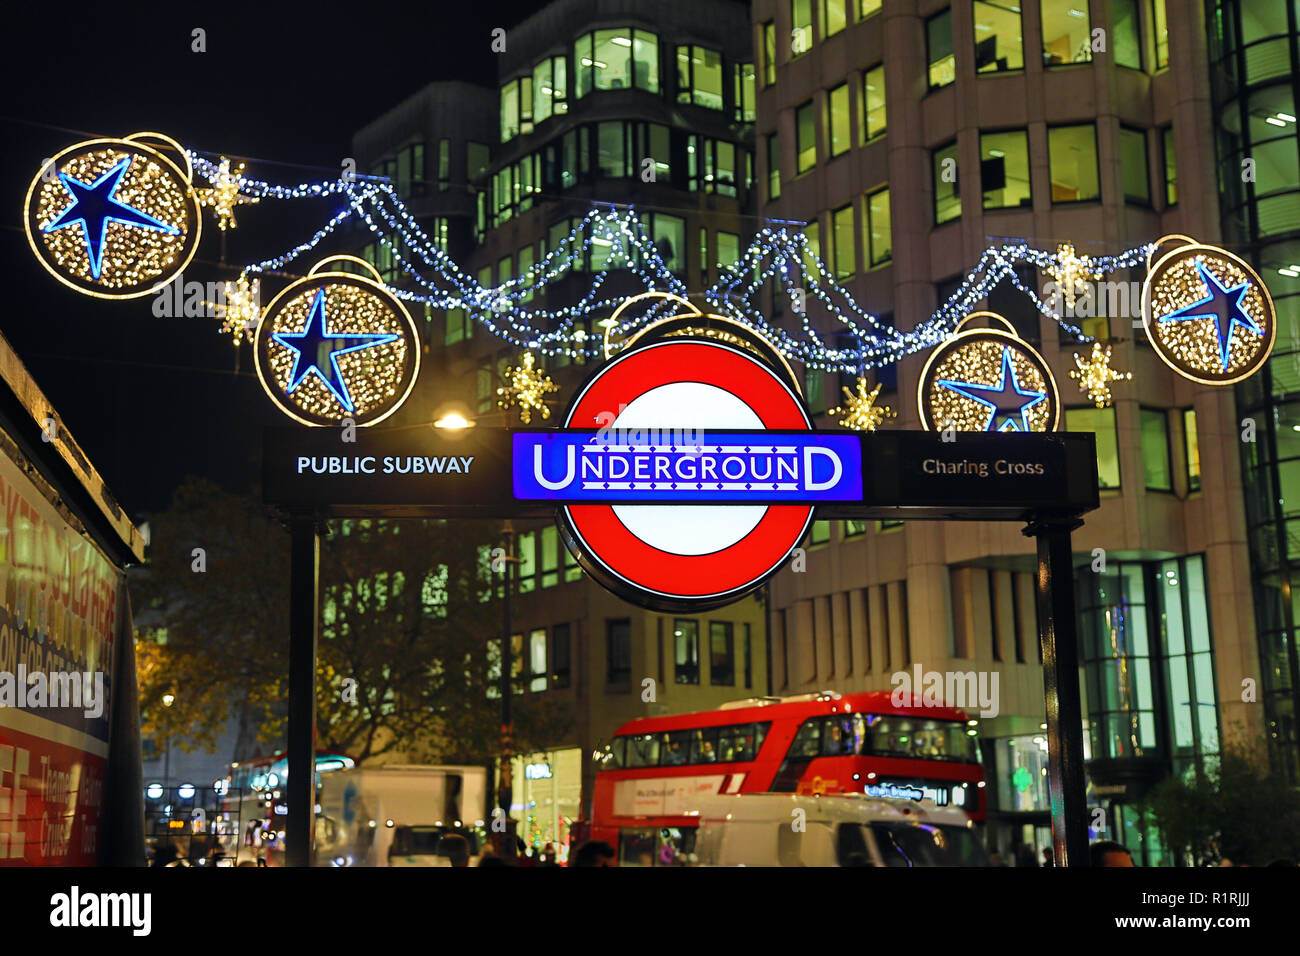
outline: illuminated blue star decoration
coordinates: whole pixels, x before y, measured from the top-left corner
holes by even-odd
[[[107,223],[112,221],[150,230],[161,231],[171,235],[178,235],[181,231],[113,197],[132,160],[128,156],[92,183],[80,181],[65,173],[58,174],[63,185],[75,200],[42,231],[46,233],[79,224],[84,232],[91,274],[96,279],[100,278]]]
[[[294,363],[285,392],[290,395],[310,375],[315,374],[349,413],[355,410],[352,399],[337,363],[338,356],[398,340],[402,336],[388,333],[354,334],[331,333],[327,330],[324,290],[319,290],[313,300],[305,329],[300,334],[272,333],[272,337],[277,343],[296,352]]]
[[[999,379],[996,385],[964,382],[942,379],[935,383],[989,408],[989,416],[983,431],[1018,431],[1027,432],[1031,430],[1027,415],[1028,410],[1046,399],[1046,392],[1022,388],[1017,379],[1012,361],[1012,350],[1004,345],[1002,352],[1002,361]]]
[[[1227,289],[1208,269],[1199,258],[1195,263],[1208,293],[1206,297],[1160,317],[1158,322],[1168,322],[1213,319],[1222,370],[1229,368],[1229,358],[1233,329],[1239,325],[1256,334],[1263,336],[1265,332],[1243,307],[1242,301],[1250,287],[1249,281]]]

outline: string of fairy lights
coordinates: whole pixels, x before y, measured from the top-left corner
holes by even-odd
[[[550,249],[495,285],[470,274],[427,234],[386,178],[350,175],[289,186],[247,177],[244,164],[200,156],[161,132],[77,142],[45,162],[28,187],[22,224],[32,251],[54,278],[86,295],[109,299],[137,298],[166,288],[193,259],[207,208],[223,235],[236,227],[238,210],[256,203],[330,197],[346,201],[313,235],[278,255],[244,266],[215,310],[235,343],[252,340],[259,379],[285,413],[307,424],[380,422],[404,402],[419,372],[420,335],[405,303],[462,313],[470,322],[524,352],[496,393],[503,408],[518,408],[522,422],[549,417],[546,395],[557,390],[538,357],[605,358],[667,319],[678,334],[761,338],[766,355],[801,364],[807,372],[856,374],[856,386],[831,413],[844,427],[870,431],[898,413],[877,401],[882,381],[871,387],[866,372],[931,349],[917,389],[923,427],[981,431],[1040,431],[1058,428],[1061,402],[1048,363],[1005,317],[977,307],[1005,282],[1092,351],[1076,355],[1071,377],[1099,408],[1112,403],[1111,384],[1133,377],[1111,366],[1111,348],[1068,320],[1111,272],[1143,266],[1142,325],[1157,356],[1182,377],[1207,385],[1231,386],[1264,366],[1277,338],[1276,311],[1266,286],[1249,264],[1221,247],[1173,234],[1111,256],[1085,257],[1064,242],[1053,252],[1010,238],[989,246],[938,309],[905,331],[861,306],[798,224],[766,221],[734,261],[716,263],[716,281],[700,294],[708,311],[694,304],[674,266],[685,257],[683,227],[670,239],[633,208],[597,204],[558,237],[550,230]],[[261,276],[279,274],[349,222],[363,225],[374,237],[370,262],[347,254],[324,255],[262,309]],[[1051,277],[1043,297],[1022,278],[1028,268]],[[626,275],[645,287],[642,294],[629,294]],[[574,301],[573,275],[587,282]],[[563,277],[563,296],[547,293]],[[962,329],[978,318],[991,327]]]
[[[347,220],[364,223],[402,278],[389,288],[396,297],[439,310],[459,309],[492,335],[515,347],[546,356],[585,360],[599,355],[603,339],[584,328],[587,316],[613,311],[627,296],[602,292],[613,271],[630,272],[646,290],[660,289],[684,296],[687,291],[634,209],[592,208],[540,260],[496,285],[484,285],[462,268],[424,231],[388,181],[358,175],[288,186],[252,179],[224,158],[215,162],[190,151],[195,172],[211,183],[211,203],[221,229],[234,226],[234,209],[242,202],[343,196],[348,203],[309,238],[278,255],[247,265],[228,291],[234,293],[234,310],[228,309],[226,328],[237,337],[255,325],[255,305],[247,291],[259,273],[277,272],[313,250]],[[1016,267],[1033,266],[1053,278],[1071,309],[1077,294],[1114,271],[1143,264],[1155,245],[1148,243],[1111,256],[1080,257],[1068,243],[1052,253],[1019,240],[988,247],[949,298],[910,330],[899,330],[864,308],[837,278],[802,232],[764,225],[733,264],[719,264],[717,280],[700,295],[716,311],[764,333],[786,358],[818,371],[862,374],[940,344],[972,309],[1003,281],[1008,281],[1036,307],[1083,343],[1093,339],[1022,281]],[[604,258],[600,268],[590,268],[586,291],[569,305],[548,308],[537,305],[537,297],[560,278],[579,271],[594,256]],[[775,282],[800,327],[795,332],[768,320],[760,294]],[[617,340],[661,316],[665,304],[619,320],[608,334]],[[819,303],[831,320],[834,341],[814,326],[810,301]]]

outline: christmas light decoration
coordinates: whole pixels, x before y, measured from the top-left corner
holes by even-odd
[[[504,409],[518,406],[521,422],[531,424],[533,411],[539,411],[542,418],[550,418],[550,410],[546,404],[545,396],[560,389],[544,372],[535,368],[535,359],[532,353],[524,353],[520,365],[509,367],[505,374],[508,384],[497,389],[498,405]]]
[[[1064,243],[1059,246],[1055,261],[1047,270],[1054,280],[1058,289],[1064,297],[1069,311],[1074,309],[1076,297],[1080,292],[1087,294],[1090,282],[1102,279],[1102,273],[1093,267],[1092,261],[1087,257],[1077,255],[1071,243]]]
[[[840,388],[846,398],[843,406],[832,409],[828,414],[838,418],[841,426],[860,431],[874,431],[884,420],[896,418],[896,413],[890,406],[884,405],[876,407],[874,403],[882,388],[882,384],[878,383],[868,394],[867,390],[867,380],[863,377],[859,377],[856,384],[856,394],[845,387]]]
[[[388,182],[356,175],[345,179],[287,187],[241,177],[243,194],[284,200],[345,194],[350,207],[333,216],[314,236],[285,253],[247,266],[249,273],[278,270],[315,247],[349,218],[364,222],[400,277],[394,295],[438,309],[463,309],[477,325],[513,346],[540,354],[583,360],[599,356],[606,339],[625,340],[641,325],[664,317],[653,311],[618,323],[612,336],[596,337],[581,326],[590,317],[618,308],[622,298],[602,298],[600,290],[613,270],[628,271],[649,290],[663,290],[681,297],[686,291],[681,279],[668,268],[635,210],[593,209],[539,261],[522,273],[493,287],[481,286],[424,233]],[[856,373],[889,364],[942,342],[958,321],[1002,281],[1007,281],[1082,342],[1091,339],[1018,278],[1015,267],[1028,264],[1047,272],[1060,268],[1059,256],[1015,241],[988,248],[949,301],[909,331],[903,333],[864,310],[810,249],[802,233],[764,227],[757,232],[747,251],[701,296],[711,307],[768,336],[783,357],[817,371]],[[773,279],[791,303],[816,302],[851,347],[828,346],[812,323],[813,309],[796,310],[801,328],[795,333],[769,323],[763,293]],[[589,286],[574,305],[550,310],[537,306],[537,296],[563,276],[589,270]],[[1096,276],[1139,264],[1152,247],[1142,246],[1114,256],[1081,259]],[[195,168],[211,181],[219,175],[220,166],[195,155]],[[602,269],[584,269],[593,253],[604,258]]]
[[[192,186],[188,157],[175,142],[160,134],[140,133],[121,139],[98,139],[79,143],[60,152],[34,177],[25,198],[24,226],[30,246],[40,262],[58,280],[84,294],[106,298],[131,298],[146,295],[169,281],[187,265],[196,250],[201,228],[197,196]],[[177,150],[187,163],[183,171],[146,139],[160,142],[164,148]]]
[[[246,165],[242,163],[232,171],[229,158],[221,157],[213,187],[197,190],[202,205],[212,209],[217,218],[219,229],[224,232],[229,228],[236,228],[235,207],[244,204],[256,204],[260,198],[242,195],[240,191],[243,171]]]
[[[306,277],[291,284],[272,301],[258,327],[253,341],[257,372],[267,394],[289,416],[308,425],[337,425],[350,418],[357,426],[372,425],[388,417],[406,400],[418,374],[420,350],[416,327],[405,307],[375,278],[325,270],[326,263],[349,260],[373,271],[369,265],[352,256],[334,256],[321,260]]]
[[[918,383],[918,403],[922,424],[927,430],[986,431],[1050,431],[1058,427],[1060,400],[1050,369],[1039,353],[1015,334],[1014,327],[1001,316],[990,312],[974,312],[961,322],[956,333],[929,356]],[[968,322],[981,317],[1003,324],[1008,331],[991,328],[960,329]]]
[[[217,303],[205,302],[206,306],[222,319],[222,331],[233,336],[236,346],[245,340],[252,341],[254,332],[260,319],[260,279],[254,279],[250,282],[246,273],[242,273],[235,282],[223,282],[223,301]]]
[[[1142,311],[1146,334],[1157,354],[1180,375],[1204,385],[1230,385],[1251,375],[1263,365],[1273,348],[1277,333],[1273,301],[1261,279],[1244,261],[1218,247],[1197,243],[1185,237],[1164,237],[1157,246],[1173,239],[1185,240],[1151,266],[1143,286]]]
[[[1074,358],[1077,368],[1069,371],[1070,377],[1076,381],[1081,389],[1098,408],[1108,407],[1114,402],[1110,387],[1111,382],[1129,380],[1133,377],[1131,372],[1120,372],[1110,367],[1111,347],[1094,341],[1089,359],[1085,360],[1076,352]]]

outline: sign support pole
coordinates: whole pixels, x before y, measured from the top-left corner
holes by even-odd
[[[1076,628],[1071,531],[1083,523],[1075,517],[1035,517],[1022,532],[1036,539],[1038,554],[1036,574],[1037,607],[1044,676],[1048,751],[1048,783],[1056,866],[1089,867],[1086,791],[1086,779],[1083,759],[1081,698],[1078,674],[1078,642]]]
[[[291,540],[289,613],[290,648],[287,753],[288,764],[285,863],[291,867],[309,867],[311,860],[315,798],[315,691],[319,612],[319,526],[314,514],[293,514],[289,520]]]

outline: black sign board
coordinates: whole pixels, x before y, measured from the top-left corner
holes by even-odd
[[[263,482],[265,501],[292,510],[334,515],[541,517],[553,514],[557,501],[517,501],[514,495],[511,431],[483,427],[456,431],[422,427],[357,429],[353,441],[344,441],[344,431],[332,428],[272,428],[264,435]],[[1095,443],[1092,433],[991,434],[958,432],[945,442],[941,433],[895,430],[861,435],[862,501],[816,502],[819,518],[900,517],[923,519],[1008,520],[1045,512],[1079,514],[1098,507]],[[789,504],[788,496],[765,501],[759,493],[746,491],[744,503]],[[625,503],[646,503],[629,490]]]

